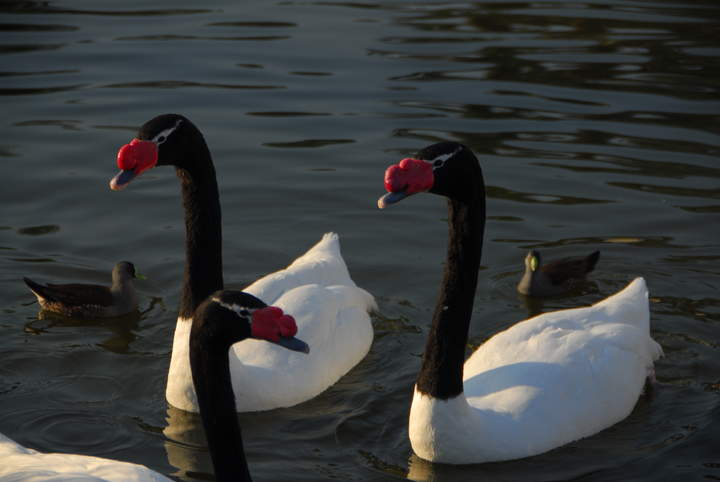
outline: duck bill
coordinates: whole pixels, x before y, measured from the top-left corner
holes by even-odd
[[[308,344],[301,340],[297,338],[293,337],[282,337],[276,342],[272,342],[274,343],[288,349],[299,352],[309,353],[310,349]]]
[[[110,184],[110,188],[115,191],[119,191],[125,189],[130,182],[137,176],[134,170],[121,170],[116,176],[111,179]]]
[[[402,200],[411,195],[403,190],[398,192],[389,192],[383,196],[378,199],[377,203],[379,209],[383,209],[392,204],[394,204]]]

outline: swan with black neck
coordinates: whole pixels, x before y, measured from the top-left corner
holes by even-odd
[[[256,346],[251,339],[233,346],[230,357],[230,370],[237,389],[241,378],[244,397],[237,399],[237,411],[242,412],[287,407],[307,400],[321,393],[362,360],[369,350],[373,336],[369,313],[376,306],[373,297],[353,283],[341,254],[337,235],[329,232],[314,246],[284,269],[267,275],[243,290],[280,307],[296,319],[301,336],[313,347],[313,352],[301,360],[291,360],[294,354],[277,352],[270,346]],[[197,412],[198,406],[190,372],[187,345],[193,311],[210,293],[223,288],[221,211],[215,170],[210,151],[200,130],[187,118],[172,113],[152,118],[140,128],[136,138],[119,150],[117,160],[121,171],[110,182],[111,189],[122,190],[134,179],[156,166],[174,165],[181,185],[186,231],[186,258],[179,315],[175,332],[166,395],[169,404],[186,411]],[[291,376],[295,382],[291,386],[277,381]]]
[[[620,421],[629,415],[642,391],[646,378],[654,376],[653,362],[663,353],[660,347],[650,336],[648,294],[644,279],[637,278],[621,291],[589,307],[550,312],[517,323],[487,340],[465,362],[464,357],[472,314],[485,225],[485,186],[479,162],[469,148],[457,143],[446,142],[431,145],[385,170],[385,186],[388,193],[378,200],[379,207],[384,208],[417,193],[428,192],[448,198],[449,236],[445,271],[415,386],[409,421],[409,436],[414,452],[423,459],[450,464],[465,464],[514,459],[536,455],[598,432]]]

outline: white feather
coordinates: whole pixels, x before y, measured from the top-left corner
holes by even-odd
[[[266,410],[294,405],[310,399],[325,390],[365,357],[371,345],[373,333],[369,312],[376,308],[374,299],[368,292],[357,287],[351,278],[340,252],[338,236],[329,232],[314,246],[285,269],[265,276],[243,290],[271,305],[277,306],[294,317],[298,326],[297,336],[310,346],[310,354],[298,353],[257,340],[248,339],[234,345],[230,351],[230,366],[234,390],[243,396],[236,396],[236,407],[239,412]],[[189,365],[188,344],[191,320],[178,319],[174,340],[166,397],[172,405],[183,410],[197,412],[198,408]]]
[[[592,306],[546,313],[518,323],[494,336],[478,348],[464,364],[464,393],[450,400],[438,400],[415,391],[410,415],[409,432],[413,451],[422,458],[437,462],[460,464],[507,460],[536,455],[603,430],[628,416],[636,404],[647,377],[653,375],[653,362],[662,355],[662,348],[650,337],[648,294],[645,281],[639,277],[621,291]]]
[[[125,482],[146,481],[169,482],[172,480],[140,465],[91,456],[56,453],[43,453],[23,447],[0,433],[0,481],[5,482],[37,482],[42,481],[65,482]]]

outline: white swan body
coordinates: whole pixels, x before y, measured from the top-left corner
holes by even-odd
[[[314,246],[285,269],[267,275],[243,290],[261,299],[269,305],[277,306],[295,318],[298,328],[298,335],[313,348],[308,355],[296,353],[271,344],[250,339],[234,344],[230,353],[230,368],[234,390],[244,395],[236,399],[237,412],[267,410],[295,405],[316,396],[333,384],[363,358],[369,350],[373,337],[373,331],[369,314],[376,306],[373,296],[355,285],[341,256],[338,235],[329,232]],[[166,395],[172,405],[186,411],[199,412],[190,372],[188,346],[191,320],[179,318],[176,327]]]
[[[409,434],[414,453],[427,460],[455,464],[477,463],[515,459],[535,455],[598,432],[624,419],[633,410],[647,377],[654,378],[653,361],[662,356],[662,348],[650,337],[648,293],[644,279],[638,277],[623,290],[589,307],[549,312],[521,322],[495,335],[478,348],[464,364],[464,393],[448,400],[437,399],[415,391],[410,414]]]
[[[146,481],[168,482],[172,480],[141,465],[91,456],[59,453],[42,453],[32,449],[26,448],[0,433],[0,479],[4,482],[19,481],[40,481],[50,480],[54,481],[91,482],[123,482]]]

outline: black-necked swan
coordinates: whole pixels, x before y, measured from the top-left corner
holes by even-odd
[[[423,459],[440,463],[464,464],[515,459],[539,454],[603,430],[628,416],[642,392],[646,378],[654,376],[653,363],[662,353],[661,347],[650,337],[648,292],[644,280],[638,277],[621,291],[589,307],[550,312],[520,322],[490,338],[464,361],[482,248],[485,219],[485,187],[479,161],[468,148],[458,143],[445,142],[427,146],[416,155],[388,168],[385,174],[386,195],[377,200],[381,209],[415,193],[428,192],[448,197],[449,236],[446,268],[414,391],[409,421],[409,436],[414,452]]]
[[[75,283],[67,284],[40,284],[24,276],[24,281],[36,297],[40,306],[44,310],[60,313],[65,316],[77,318],[94,318],[122,316],[138,310],[138,298],[133,281],[136,277],[135,267],[131,262],[124,261],[116,264],[112,271],[112,283],[110,287],[100,285]]]
[[[217,480],[221,482],[242,482],[251,480],[245,456],[235,408],[235,395],[243,396],[242,388],[234,390],[230,377],[229,351],[234,343],[251,338],[256,339],[259,344],[269,340],[275,346],[306,353],[310,350],[306,343],[294,337],[297,327],[292,317],[284,314],[281,309],[267,305],[252,295],[237,291],[217,291],[199,306],[193,318],[191,334],[188,341],[191,367],[199,398],[201,416]],[[57,453],[42,453],[24,447],[0,434],[0,480],[47,480],[127,482],[132,481],[144,481],[171,482],[169,478],[140,465],[92,456]]]
[[[539,250],[531,249],[526,256],[524,260],[525,271],[517,287],[518,292],[525,295],[539,297],[560,295],[578,287],[585,279],[586,275],[594,269],[598,261],[600,252],[596,251],[586,256],[576,256],[559,259],[543,264]]]
[[[329,232],[313,247],[283,270],[267,275],[243,290],[280,307],[296,319],[301,335],[314,349],[307,357],[248,340],[233,346],[229,364],[236,389],[242,379],[243,398],[237,398],[237,410],[241,412],[264,410],[295,405],[320,394],[365,357],[371,345],[373,334],[369,313],[376,306],[373,297],[353,283],[341,254],[337,235]],[[169,404],[186,411],[197,412],[198,408],[190,373],[187,346],[192,314],[202,300],[214,291],[223,288],[221,214],[215,170],[208,147],[199,129],[185,117],[167,113],[151,119],[140,128],[136,138],[119,150],[118,165],[122,171],[109,182],[113,190],[123,189],[134,178],[157,165],[174,165],[181,183],[186,232],[186,261],[179,315],[175,332],[166,395]]]

